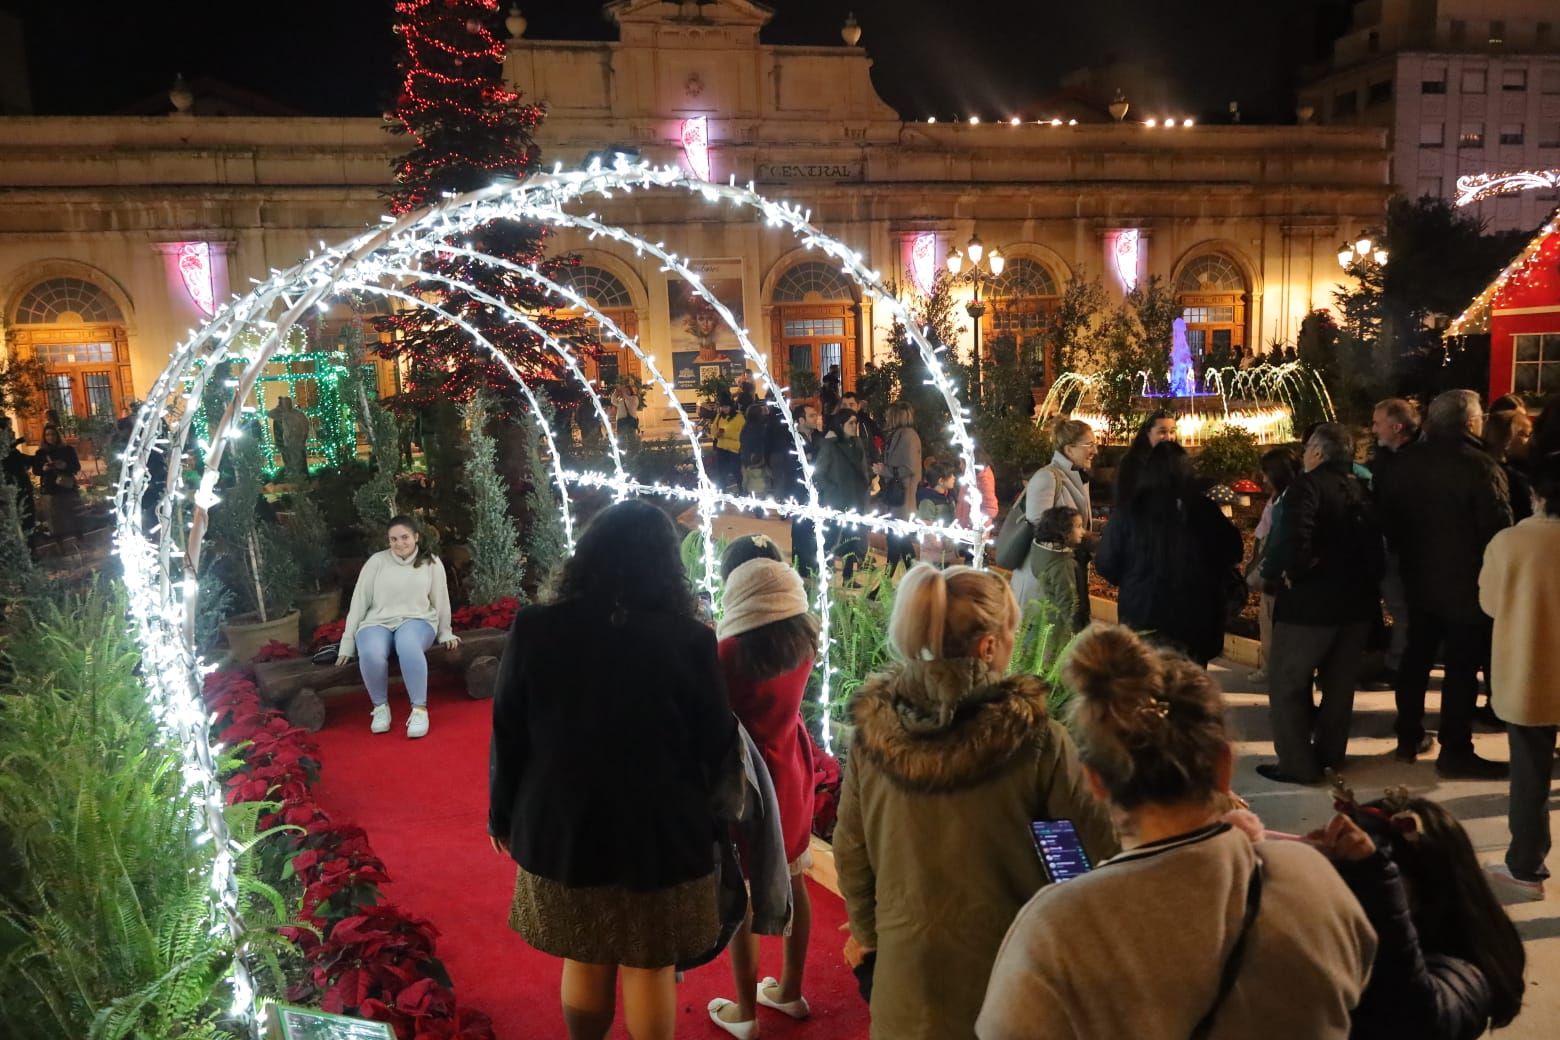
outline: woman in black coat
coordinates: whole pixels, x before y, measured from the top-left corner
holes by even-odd
[[[32,461],[34,471],[39,477],[40,493],[44,496],[45,516],[49,524],[52,537],[57,540],[78,536],[80,532],[79,512],[81,499],[77,483],[81,465],[75,448],[64,442],[59,426],[48,425],[43,429],[42,442]]]
[[[866,444],[861,435],[859,420],[853,412],[841,410],[829,420],[829,431],[822,440],[814,473],[820,504],[839,510],[866,512],[869,503],[871,474]],[[855,565],[866,555],[866,545],[857,525],[833,523],[830,554],[844,559],[842,581],[852,582]]]
[[[625,1019],[634,1037],[672,1036],[676,1012],[675,965],[711,950],[720,928],[714,867],[714,785],[736,737],[713,632],[702,622],[680,562],[678,538],[666,514],[644,502],[626,501],[606,509],[592,522],[564,567],[551,603],[524,608],[514,621],[496,682],[491,747],[489,832],[495,847],[519,864],[510,924],[534,948],[564,959],[562,1000],[569,1037],[600,1039],[612,1025],[616,982],[621,975]]]
[[[1133,500],[1111,516],[1094,563],[1098,573],[1119,589],[1118,620],[1158,643],[1178,649],[1204,666],[1222,651],[1229,590],[1241,579],[1236,571],[1245,552],[1240,534],[1214,503],[1195,491],[1189,456],[1176,442],[1163,441],[1150,450],[1139,475]]]

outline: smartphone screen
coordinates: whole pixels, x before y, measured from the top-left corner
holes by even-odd
[[[1033,839],[1047,874],[1053,883],[1058,883],[1086,874],[1092,867],[1073,822],[1067,819],[1031,821]]]

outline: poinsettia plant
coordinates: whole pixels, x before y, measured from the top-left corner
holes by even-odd
[[[494,1040],[492,1024],[488,1016],[458,1006],[443,965],[435,955],[435,927],[382,901],[381,887],[390,877],[361,828],[334,822],[314,801],[311,788],[318,778],[320,754],[308,734],[262,703],[251,672],[231,671],[208,674],[202,688],[217,741],[226,748],[224,784],[228,803],[263,802],[259,829],[287,828],[271,840],[277,843],[261,861],[271,879],[295,874],[304,887],[299,925],[279,929],[301,951],[309,967],[306,980],[288,991],[289,1000],[316,1003],[327,1011],[352,1013],[389,1024],[399,1040]]]
[[[257,653],[253,659],[253,663],[258,663],[295,658],[302,656],[301,652],[298,648],[278,640],[270,640]]]
[[[452,613],[452,628],[457,631],[466,631],[483,628],[506,630],[510,628],[520,607],[520,601],[514,597],[505,597],[488,604],[463,607]]]
[[[346,620],[344,617],[335,621],[319,626],[314,632],[311,643],[311,649],[316,651],[327,645],[340,642],[344,634]]]

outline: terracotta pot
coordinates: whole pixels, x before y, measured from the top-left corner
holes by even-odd
[[[249,663],[268,642],[277,641],[293,647],[299,647],[299,612],[295,610],[265,622],[258,621],[255,614],[237,614],[222,626],[232,658],[239,663]]]
[[[340,615],[341,592],[339,588],[330,588],[318,593],[300,596],[297,603],[300,616],[301,635],[306,639],[311,639],[316,629],[323,625],[336,620]]]

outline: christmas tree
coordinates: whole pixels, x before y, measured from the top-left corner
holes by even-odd
[[[393,213],[400,215],[439,202],[446,193],[462,193],[491,185],[497,178],[524,178],[539,162],[532,134],[545,115],[541,106],[524,102],[501,79],[506,46],[491,29],[498,16],[498,0],[395,0],[396,30],[405,42],[400,92],[387,129],[411,137],[413,146],[395,162],[396,188],[388,195]],[[492,391],[499,414],[513,413],[519,403],[513,379],[465,329],[420,309],[379,318],[379,331],[392,333],[379,350],[384,357],[408,359],[409,377],[401,393],[388,403],[400,413],[469,401],[480,389]],[[533,386],[560,385],[564,369],[540,335],[507,319],[490,305],[437,279],[419,282],[411,291],[466,321],[503,353]],[[520,275],[467,257],[424,257],[424,269],[468,283],[519,310],[528,312],[553,335],[578,342],[590,338],[585,322],[549,313],[558,300]],[[543,257],[544,230],[540,226],[499,220],[482,226],[465,238],[475,250],[518,265],[536,265],[554,281],[563,281],[575,260]]]
[[[472,563],[469,587],[471,603],[484,606],[505,597],[523,598],[521,587],[523,571],[516,527],[508,514],[506,488],[497,470],[495,440],[487,428],[490,413],[487,393],[478,393],[464,408],[468,429],[469,458],[465,470],[466,485],[472,497],[474,522],[469,541]]]

